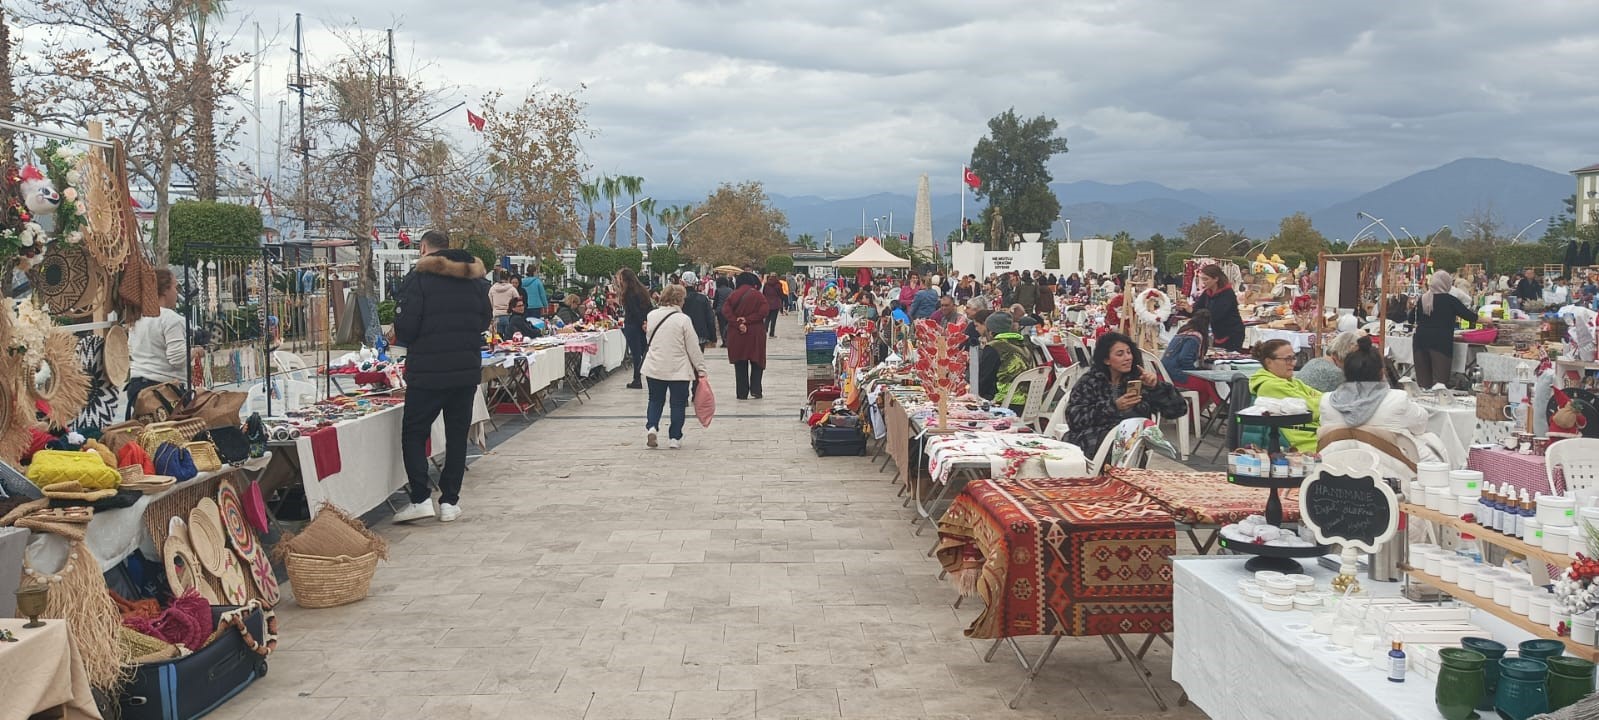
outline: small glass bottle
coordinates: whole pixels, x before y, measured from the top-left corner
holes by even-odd
[[[1491,498],[1493,491],[1493,486],[1491,482],[1483,482],[1480,491],[1479,503],[1480,507],[1477,513],[1477,523],[1485,527],[1489,527],[1491,522],[1492,510]]]
[[[1512,488],[1507,495],[1504,505],[1502,533],[1511,536],[1519,536],[1520,509],[1516,491]]]
[[[1526,539],[1526,521],[1535,517],[1536,513],[1536,509],[1530,494],[1525,488],[1520,491],[1519,508],[1520,521],[1518,537]]]
[[[1397,640],[1392,642],[1392,647],[1388,654],[1389,661],[1388,678],[1389,682],[1403,683],[1405,679],[1406,667],[1406,655],[1402,648],[1403,642]]]

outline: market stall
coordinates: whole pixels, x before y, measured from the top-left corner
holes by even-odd
[[[0,677],[4,677],[4,702],[0,704],[0,720],[21,720],[59,708],[63,720],[97,720],[102,717],[92,698],[89,684],[80,655],[71,641],[66,623],[58,620],[45,622],[42,627],[29,628],[25,619],[2,618],[0,622],[0,632],[15,637],[16,641],[0,643]]]

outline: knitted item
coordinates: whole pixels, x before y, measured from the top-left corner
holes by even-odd
[[[114,591],[109,591],[112,599],[117,605],[124,618],[135,617],[153,619],[159,616],[162,612],[159,602],[153,599],[126,600]]]
[[[215,628],[209,603],[197,593],[191,589],[173,601],[171,605],[153,620],[145,617],[122,617],[123,625],[150,636],[195,651],[206,645]]]
[[[147,476],[156,474],[154,464],[149,455],[137,442],[126,442],[117,454],[117,468],[133,465],[139,465]]]

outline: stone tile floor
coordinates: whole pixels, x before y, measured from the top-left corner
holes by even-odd
[[[624,388],[625,376],[605,380],[587,403],[569,403],[471,463],[458,523],[377,524],[392,546],[366,601],[336,609],[304,610],[286,601],[279,610],[282,639],[267,675],[209,717],[224,720],[346,720],[420,717],[442,719],[936,718],[942,720],[1001,718],[1203,718],[1199,710],[1174,706],[1181,689],[1169,680],[1170,652],[1163,644],[1151,650],[1147,661],[1171,710],[1161,714],[1126,663],[1114,663],[1100,638],[1066,639],[1016,711],[1004,706],[1025,675],[1008,649],[983,662],[989,642],[966,639],[961,632],[978,613],[970,599],[958,611],[936,561],[925,556],[932,538],[914,536],[893,484],[863,457],[816,458],[799,415],[805,388],[801,333],[790,315],[771,344],[764,400],[735,401],[730,367],[719,349],[708,353],[721,411],[710,429],[700,429],[691,414],[683,450],[644,448],[644,392]],[[1028,639],[1022,645],[1035,654],[1044,642]]]

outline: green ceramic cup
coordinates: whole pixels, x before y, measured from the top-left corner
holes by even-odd
[[[1487,638],[1473,637],[1462,638],[1461,644],[1464,648],[1475,651],[1487,658],[1483,668],[1484,676],[1484,693],[1475,707],[1480,710],[1493,710],[1499,675],[1499,661],[1505,654],[1508,648],[1504,644]]]
[[[1546,683],[1548,674],[1548,666],[1544,661],[1520,658],[1503,658],[1498,661],[1500,672],[1495,699],[1495,707],[1504,720],[1526,720],[1531,717],[1549,711],[1549,706]]]
[[[1549,667],[1548,686],[1549,708],[1553,711],[1568,706],[1595,692],[1595,663],[1579,658],[1562,656],[1550,658],[1546,661]]]
[[[1438,651],[1441,664],[1435,687],[1435,706],[1445,720],[1469,720],[1477,717],[1476,707],[1484,692],[1484,667],[1488,659],[1479,652],[1462,648],[1443,648]]]
[[[1534,639],[1521,642],[1518,646],[1519,656],[1526,659],[1544,660],[1563,655],[1566,648],[1564,642],[1554,639]]]

